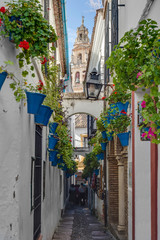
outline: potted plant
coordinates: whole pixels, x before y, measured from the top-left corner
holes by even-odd
[[[9,65],[13,65],[13,62],[9,61],[4,61],[5,65],[3,66],[2,64],[0,67],[0,91],[1,89],[3,84],[7,76],[11,78],[15,77],[14,76],[13,74],[8,72],[7,67]]]
[[[127,127],[131,124],[131,119],[129,115],[125,114],[121,115],[119,115],[119,117],[115,119],[111,120],[110,125],[109,123],[108,128],[110,128],[114,133],[115,136],[115,133],[118,137],[123,147],[124,146],[128,146],[129,134],[131,132],[125,132],[127,131]]]
[[[86,155],[83,162],[85,167],[84,168],[82,175],[83,178],[87,178],[90,177],[90,179],[95,169],[98,169],[99,165],[100,165],[98,161],[97,160],[96,154],[93,152],[88,153],[90,154],[86,154]]]
[[[56,131],[59,140],[56,146],[56,148],[59,152],[59,155],[62,156],[63,160],[67,167],[67,168],[72,169],[73,167],[72,156],[73,158],[73,147],[71,143],[72,141],[70,137],[69,136],[69,132],[66,125],[65,124],[61,122],[62,123],[59,123],[57,128]]]
[[[145,71],[145,67],[149,65],[148,63],[153,60],[152,55],[154,55],[153,49],[154,45],[154,42],[158,40],[159,34],[159,30],[156,22],[150,19],[140,21],[138,28],[132,29],[124,34],[124,35],[120,40],[119,44],[116,46],[114,51],[112,51],[111,55],[106,62],[109,69],[110,67],[111,74],[113,78],[113,81],[116,86],[118,85],[122,87],[124,91],[128,89],[132,91],[136,91],[138,87],[150,88],[153,84],[152,79],[152,74],[148,72],[147,80],[143,75]],[[120,47],[123,46],[123,48]]]
[[[53,111],[50,107],[43,105],[41,105],[39,109],[38,114],[37,114],[33,117],[35,117],[35,123],[38,124],[42,125],[43,126],[47,126],[50,118],[53,112]]]
[[[112,91],[112,92],[108,98],[106,98],[106,102],[107,100],[109,104],[114,104],[117,106],[120,113],[123,109],[126,113],[127,111],[128,105],[131,99],[131,93],[128,89],[128,91],[126,91],[121,87],[118,85],[114,86],[116,85],[112,86],[116,88]],[[111,106],[113,105],[109,105]]]
[[[24,60],[27,64],[31,64],[31,58],[39,58],[42,62],[48,58],[48,44],[56,41],[57,37],[53,28],[43,16],[42,7],[38,0],[31,0],[27,1],[20,0],[16,1],[7,2],[6,8],[1,6],[0,17],[4,27],[2,32],[1,30],[1,35],[4,35],[6,37],[10,37],[14,43],[16,47],[23,50],[16,56],[19,60],[19,64],[20,68],[24,67]],[[25,69],[22,73],[23,76],[29,73]],[[33,66],[31,66],[31,70],[35,70]],[[34,72],[31,76],[34,77]],[[51,46],[51,51],[53,48]]]

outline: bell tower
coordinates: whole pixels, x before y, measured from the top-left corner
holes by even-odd
[[[90,41],[88,35],[88,30],[84,25],[84,18],[82,15],[82,21],[81,26],[77,28],[77,36],[75,40],[74,46],[72,50],[71,63],[71,71],[72,87],[74,92],[83,92],[83,83],[85,75],[87,64],[88,57],[90,46]]]

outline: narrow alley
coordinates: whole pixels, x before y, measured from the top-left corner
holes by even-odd
[[[97,240],[115,240],[115,239],[111,234],[98,220],[94,215],[91,215],[91,211],[86,207],[74,206],[72,208],[70,207],[67,208],[65,214],[64,214],[60,223],[55,232],[53,240]]]

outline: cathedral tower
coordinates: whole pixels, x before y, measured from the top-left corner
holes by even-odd
[[[88,35],[88,30],[84,25],[84,17],[82,17],[82,22],[81,26],[77,28],[77,36],[75,40],[74,46],[72,50],[71,63],[71,71],[72,87],[74,92],[83,92],[83,83],[85,75],[88,57],[89,50],[90,46],[90,43]]]

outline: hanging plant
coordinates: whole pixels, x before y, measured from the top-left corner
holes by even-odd
[[[119,102],[126,103],[126,102],[131,100],[131,93],[128,89],[128,91],[123,91],[125,90],[120,87],[121,86],[115,85],[117,86],[113,85],[113,90],[110,95],[110,96],[105,99],[107,101],[108,101],[109,104],[111,104]]]
[[[150,19],[140,21],[138,29],[133,29],[125,33],[125,34],[121,39],[118,45],[116,46],[114,51],[112,51],[111,55],[106,62],[108,69],[109,67],[112,75],[114,84],[117,85],[119,84],[124,90],[131,89],[129,90],[135,91],[139,87],[149,88],[153,84],[152,79],[152,74],[148,72],[148,76],[146,80],[143,76],[146,66],[149,66],[150,58],[153,54],[153,47],[154,43],[158,38],[160,31],[158,27],[156,22]]]
[[[1,6],[0,15],[1,25],[3,25],[3,29],[0,34],[5,37],[9,37],[14,43],[17,49],[21,49],[20,53],[17,56],[19,63],[19,67],[22,68],[26,63],[31,65],[31,58],[39,58],[42,62],[46,58],[48,58],[48,44],[56,41],[57,37],[53,28],[43,16],[42,7],[38,0],[31,0],[27,1],[21,0],[16,1],[7,2],[6,8]],[[25,70],[21,72],[24,78],[29,72]],[[34,70],[34,66],[30,66],[30,70]],[[35,77],[34,73],[32,73],[32,77]],[[51,51],[53,48],[51,46]]]
[[[63,160],[65,163],[67,167],[67,168],[72,169],[74,168],[74,165],[72,160],[73,156],[73,147],[71,143],[72,141],[70,137],[69,136],[69,132],[66,125],[61,123],[62,124],[59,124],[56,130],[57,135],[59,140],[56,146],[56,148],[59,152],[59,157],[62,156]]]

